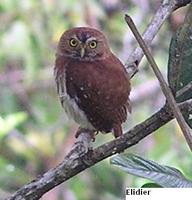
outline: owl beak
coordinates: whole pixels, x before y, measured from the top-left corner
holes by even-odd
[[[81,58],[83,58],[85,54],[85,48],[82,46],[80,50],[80,54]]]

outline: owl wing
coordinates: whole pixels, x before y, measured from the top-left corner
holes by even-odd
[[[115,124],[120,124],[126,120],[127,116],[127,111],[131,112],[130,105],[129,96],[130,90],[130,86],[127,74],[123,66],[119,60],[113,55],[109,58],[104,60],[100,60],[93,62],[81,63],[81,67],[78,63],[73,62],[73,64],[71,63],[69,68],[67,68],[66,75],[66,86],[68,94],[75,100],[79,108],[84,112],[88,119],[94,127],[98,130],[106,132],[110,132],[114,125]]]

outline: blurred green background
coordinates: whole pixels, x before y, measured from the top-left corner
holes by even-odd
[[[12,193],[20,187],[59,163],[70,149],[75,140],[74,135],[79,126],[67,118],[59,102],[56,91],[53,74],[53,68],[57,43],[62,33],[69,28],[76,26],[90,26],[98,28],[104,32],[108,39],[112,49],[124,63],[133,49],[137,45],[129,29],[124,21],[124,14],[129,13],[133,18],[141,32],[146,28],[161,1],[134,0],[29,0],[0,0],[0,7],[0,134],[0,199],[4,198],[7,194]],[[109,164],[109,158],[95,166],[85,171],[44,195],[43,200],[81,200],[124,199],[125,186],[140,187],[148,181],[128,175]],[[188,177],[192,179],[192,160],[189,150],[175,121],[172,121],[127,151],[146,157],[162,164],[170,165],[179,169]],[[164,98],[159,88],[158,84],[145,59],[140,63],[140,70],[132,80],[132,91],[131,96],[133,113],[124,127],[125,131],[147,118],[164,104]],[[186,9],[182,8],[169,18],[156,37],[152,45],[152,52],[161,70],[166,78],[167,69],[168,51],[170,40],[177,27],[182,23]],[[103,135],[99,134],[93,146],[97,146],[113,139],[112,134]]]

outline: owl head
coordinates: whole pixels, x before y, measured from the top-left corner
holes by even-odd
[[[78,28],[73,28],[63,33],[58,44],[57,55],[70,57],[74,59],[77,59],[83,61],[89,61],[103,59],[109,56],[110,55],[110,51],[106,38],[103,34],[103,33],[95,29],[86,27],[76,27]]]

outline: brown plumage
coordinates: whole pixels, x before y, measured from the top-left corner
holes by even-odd
[[[110,51],[106,38],[101,32],[95,29],[84,27],[70,29],[63,33],[59,42],[56,55],[55,69],[54,69],[57,88],[61,103],[69,117],[73,118],[80,126],[80,128],[87,129],[91,131],[100,131],[106,133],[113,131],[116,138],[123,133],[122,132],[121,124],[127,119],[127,111],[131,111],[129,99],[130,87],[129,79],[124,67],[117,57]]]

